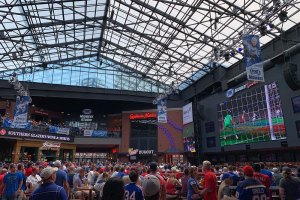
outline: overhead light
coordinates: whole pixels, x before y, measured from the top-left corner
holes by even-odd
[[[280,7],[281,1],[279,0],[273,0],[273,5],[275,9],[278,9]]]
[[[231,49],[230,54],[233,58],[235,56],[235,52],[236,51],[232,50]]]
[[[243,50],[244,49],[240,47],[236,50],[239,52],[242,52]]]
[[[168,76],[171,76],[172,74],[172,66],[170,66],[168,70]]]
[[[273,29],[274,28],[274,24],[272,23],[270,23],[268,24],[270,29]]]
[[[261,35],[261,36],[265,36],[267,33],[267,27],[263,24],[261,24],[260,28],[259,26],[259,31]]]
[[[230,54],[227,52],[225,52],[224,55],[223,55],[225,60],[228,61],[229,61],[230,57]]]
[[[288,19],[288,15],[287,17],[288,12],[286,11],[281,11],[278,15],[279,18],[281,22],[286,22]]]
[[[15,59],[17,59],[17,55],[16,52],[12,52],[12,55],[13,59],[17,60]]]

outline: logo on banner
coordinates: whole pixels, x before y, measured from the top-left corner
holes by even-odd
[[[1,134],[2,136],[6,134],[6,130],[4,129],[3,128],[0,132],[0,136]]]
[[[193,115],[192,106],[192,102],[184,106],[183,107],[183,123],[184,125],[189,123],[193,122]]]
[[[159,99],[157,103],[158,119],[158,123],[167,123],[167,99],[165,98],[163,99]]]
[[[260,46],[259,37],[256,35],[247,35],[243,36],[244,56],[246,67],[247,76],[248,80],[263,82],[264,82],[264,73],[262,59],[262,55]]]
[[[22,96],[24,97],[17,96],[16,101],[16,103],[14,111],[14,119],[12,124],[13,126],[13,128],[24,128],[28,125],[27,121],[28,111],[28,106],[31,101],[31,98],[28,96]]]
[[[241,86],[234,89],[233,88],[226,91],[226,97],[229,98],[233,97],[236,93],[246,89],[250,88],[255,85],[259,83],[260,82],[255,81],[251,81]]]

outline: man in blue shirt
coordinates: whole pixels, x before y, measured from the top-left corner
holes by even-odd
[[[25,174],[24,173],[24,165],[22,164],[18,164],[17,169],[18,169],[17,174],[18,172],[21,176],[23,180],[23,183],[21,188],[20,193],[18,196],[18,200],[22,200],[24,195],[24,191],[26,190],[26,182],[27,178]]]
[[[265,186],[259,181],[253,178],[254,173],[254,169],[250,166],[246,165],[243,169],[245,180],[239,183],[236,189],[236,198],[239,200],[248,200],[259,199],[259,200],[263,199],[267,199],[267,191]]]
[[[56,173],[56,177],[55,184],[65,188],[63,189],[65,189],[68,194],[69,190],[69,186],[67,178],[67,174],[64,170],[60,169],[61,167],[61,162],[58,160],[57,160],[52,164],[55,165],[53,166],[58,168],[58,171]]]
[[[129,178],[131,182],[124,187],[125,191],[125,200],[144,200],[143,194],[142,192],[142,188],[136,184],[139,177],[139,176],[136,170],[132,169],[129,174]]]
[[[5,189],[3,195],[2,200],[15,200],[20,194],[21,189],[23,182],[22,176],[18,173],[16,171],[16,167],[14,164],[10,164],[9,168],[10,170],[10,172],[6,175],[5,176],[2,183],[0,187],[0,192],[5,185]]]
[[[229,166],[228,169],[229,170],[228,173],[232,176],[233,184],[231,185],[236,186],[237,186],[238,182],[239,182],[240,178],[235,172],[234,174],[234,167],[233,166]]]
[[[262,162],[260,165],[261,169],[260,173],[265,175],[269,176],[270,180],[270,186],[275,185],[275,181],[274,181],[272,172],[265,168],[265,166]]]
[[[127,175],[124,173],[125,169],[123,165],[120,169],[120,170],[116,175],[116,177],[123,178],[123,176]]]
[[[56,172],[59,170],[56,168],[48,167],[44,169],[43,169],[41,173],[41,177],[43,181],[43,184],[38,187],[31,195],[30,198],[30,200],[68,200],[67,194],[64,188],[55,184],[54,182],[56,178]]]

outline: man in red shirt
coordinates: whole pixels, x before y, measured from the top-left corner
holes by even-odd
[[[4,177],[7,173],[7,169],[6,168],[2,168],[0,172],[0,186],[2,184]],[[0,190],[0,198],[2,198],[3,192],[5,188],[4,186],[2,190]]]
[[[258,180],[259,181],[265,186],[268,193],[269,197],[271,197],[270,194],[270,179],[268,175],[263,175],[265,174],[260,173],[261,169],[260,164],[256,163],[254,164],[253,165],[254,173],[253,178]]]
[[[201,196],[203,196],[203,200],[217,200],[217,179],[215,173],[212,171],[211,164],[209,161],[205,161],[203,162],[202,171],[204,174],[203,190],[201,192]]]

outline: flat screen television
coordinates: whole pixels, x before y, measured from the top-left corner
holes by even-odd
[[[256,142],[274,141],[275,140],[286,139],[286,132],[278,86],[279,85],[275,82],[259,87],[253,90],[244,92],[243,94],[237,95],[228,100],[217,105],[218,119],[221,146],[227,146],[239,144],[246,144]]]
[[[183,139],[184,141],[184,151],[187,152],[196,152],[195,146],[195,142],[194,137],[188,137]]]
[[[300,96],[295,96],[297,97],[293,97],[292,100],[292,104],[294,113],[299,113],[300,111]]]

